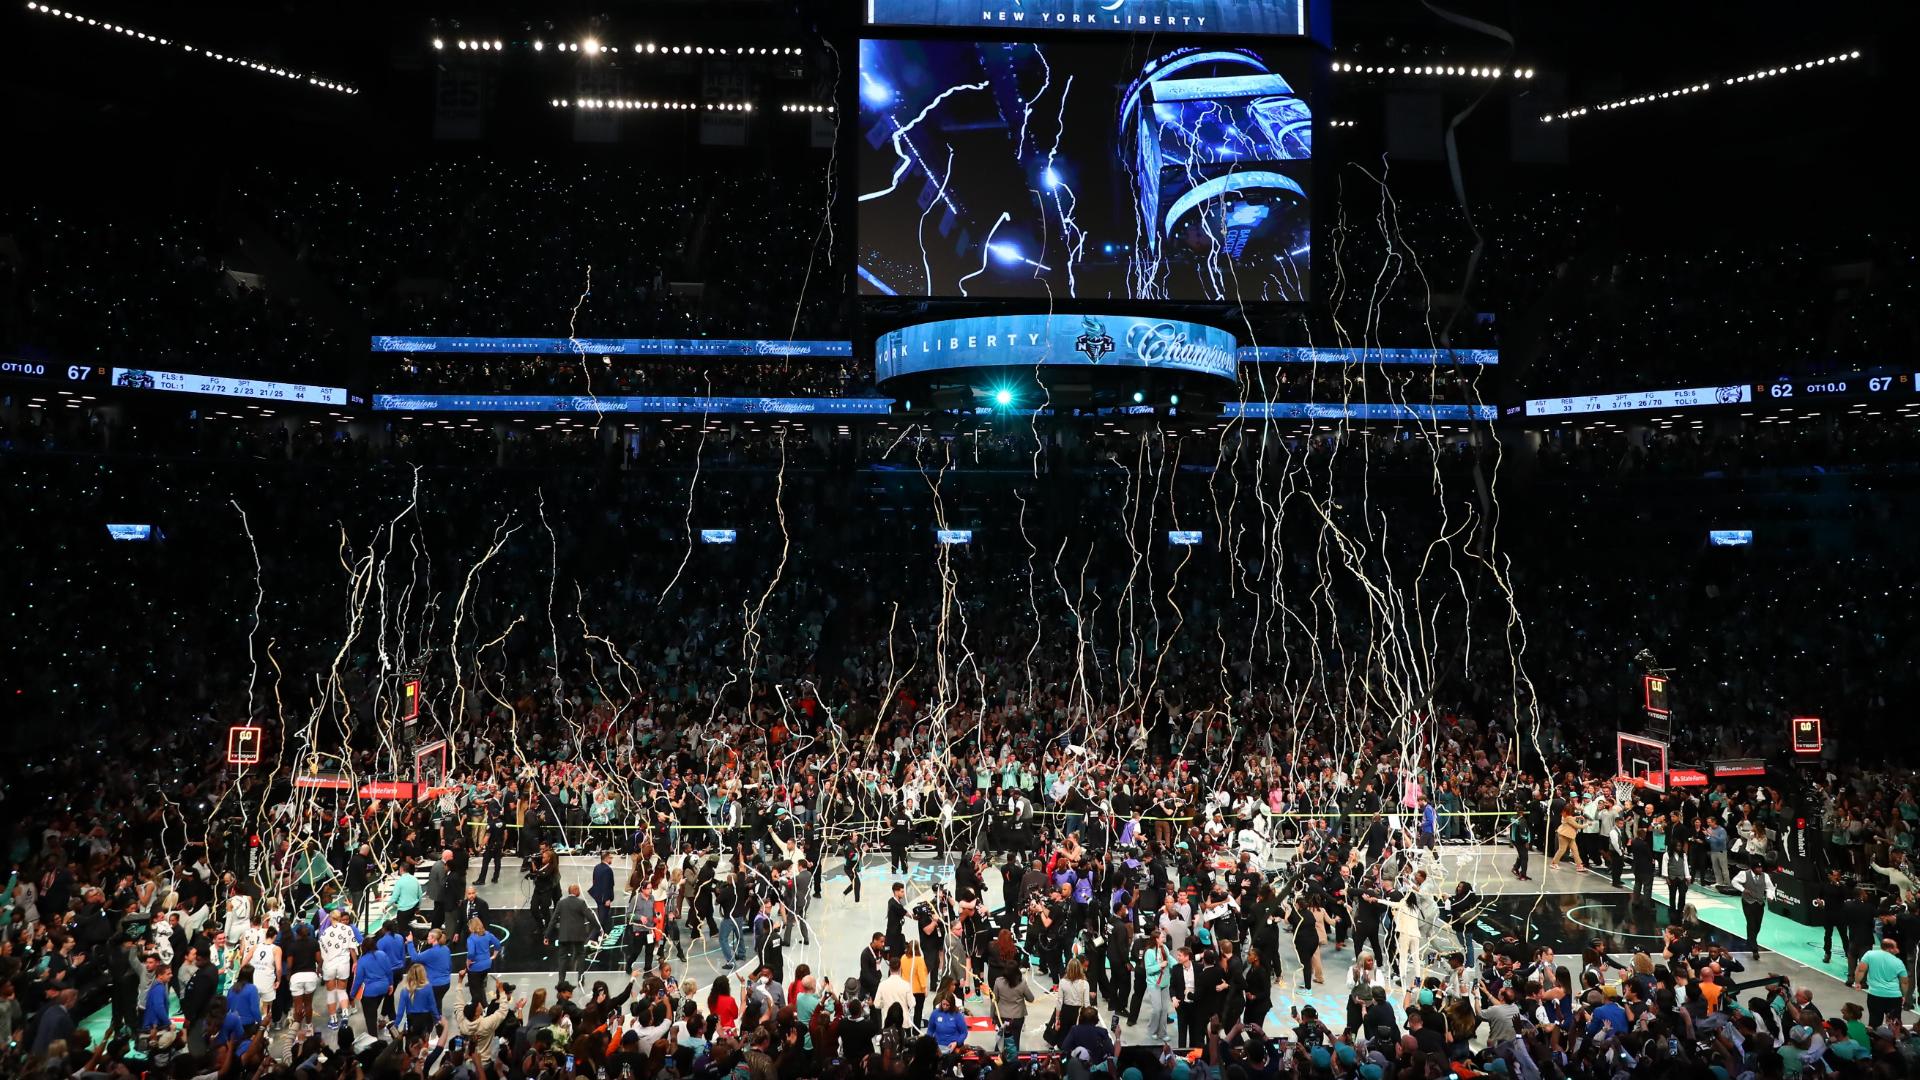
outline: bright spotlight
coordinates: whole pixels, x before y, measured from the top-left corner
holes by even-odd
[[[1002,388],[994,392],[994,400],[997,405],[1003,407],[1009,406],[1013,400],[1012,392],[1008,389]]]
[[[532,47],[536,52],[540,52],[544,50],[544,43],[539,40],[532,41]]]
[[[1145,396],[1142,391],[1135,391],[1132,396],[1132,399],[1135,404],[1139,404],[1144,402]]]
[[[439,38],[434,38],[432,42],[432,47],[436,50],[444,50],[444,40]]]

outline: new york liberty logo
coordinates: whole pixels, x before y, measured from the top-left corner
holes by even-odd
[[[1076,338],[1075,343],[1076,350],[1086,355],[1092,363],[1098,364],[1103,357],[1114,350],[1115,343],[1111,335],[1106,332],[1102,322],[1089,318],[1083,318],[1083,333]]]

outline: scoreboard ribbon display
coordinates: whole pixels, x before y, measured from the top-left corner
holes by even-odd
[[[852,341],[840,340],[577,338],[374,335],[371,340],[372,352],[555,355],[611,355],[668,357],[851,357]]]
[[[1236,343],[1232,333],[1212,326],[1179,320],[1127,315],[1024,315],[968,317],[907,326],[886,333],[876,342],[875,373],[880,383],[905,375],[983,367],[1086,366],[1149,368],[1190,372],[1232,381],[1237,375]]]

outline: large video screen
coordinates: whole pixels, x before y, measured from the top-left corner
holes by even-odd
[[[878,25],[909,25],[1034,30],[1101,30],[1162,33],[1242,34],[1260,36],[1299,35],[1307,33],[1305,0],[1039,0],[865,0],[867,22]]]
[[[1310,279],[1312,114],[1307,91],[1313,53],[1298,43],[1252,48],[1169,47],[1144,51],[1134,43],[1079,41],[1060,43],[864,40],[859,48],[859,274],[864,295],[1297,302],[1307,299]]]

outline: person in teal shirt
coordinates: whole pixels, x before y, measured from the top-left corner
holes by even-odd
[[[1869,1029],[1878,1028],[1886,1018],[1899,1019],[1903,1000],[1910,984],[1906,967],[1900,958],[1899,944],[1894,938],[1882,938],[1881,949],[1865,954],[1854,974],[1856,983],[1864,983],[1866,988]]]
[[[403,862],[393,887],[390,900],[393,917],[403,925],[410,925],[422,902],[422,889],[418,880],[413,877],[409,860]]]

